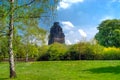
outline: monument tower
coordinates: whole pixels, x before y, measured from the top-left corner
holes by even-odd
[[[51,27],[50,32],[48,44],[49,45],[55,42],[61,43],[64,44],[65,42],[65,36],[63,32],[61,27],[60,26],[59,22],[54,22],[54,25]]]

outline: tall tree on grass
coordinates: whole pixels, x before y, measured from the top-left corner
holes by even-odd
[[[36,24],[38,24],[39,19],[43,16],[47,18],[51,17],[49,15],[53,13],[54,13],[55,10],[58,2],[60,0],[0,0],[0,18],[1,22],[0,24],[4,24],[3,23],[5,20],[5,24],[4,27],[8,29],[6,33],[8,33],[8,48],[9,58],[10,74],[10,78],[12,78],[16,77],[16,74],[14,62],[13,44],[14,42],[13,38],[14,32],[13,34],[14,30],[14,27],[18,27],[19,29],[21,28],[21,24],[22,24],[22,28],[24,28],[28,26],[27,24],[33,25],[32,27]],[[30,25],[29,27],[31,27]]]

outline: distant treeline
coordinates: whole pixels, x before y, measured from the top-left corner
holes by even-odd
[[[53,44],[48,46],[48,45],[43,46],[29,45],[29,47],[27,48],[25,48],[25,45],[21,47],[22,48],[15,50],[17,51],[15,55],[15,60],[21,61],[25,61],[27,57],[29,62],[29,60],[32,61],[36,60],[39,61],[47,61],[51,60],[49,61],[60,60],[120,60],[120,48],[112,47],[104,47],[100,45],[95,42],[79,42],[79,43],[71,45],[68,45],[56,43]],[[8,58],[8,54],[6,53],[7,54],[0,53],[0,60],[4,60]]]
[[[49,60],[119,60],[120,58],[120,48],[110,47],[106,47],[108,48],[99,45],[99,44],[92,42],[80,42],[78,43],[73,45],[67,46],[62,44],[56,43],[53,44],[49,46],[42,46],[40,52],[41,54],[38,55],[40,56],[36,59],[40,61],[41,60],[46,60],[44,61]]]

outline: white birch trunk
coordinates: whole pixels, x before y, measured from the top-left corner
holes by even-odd
[[[14,24],[13,26],[14,22],[13,12],[14,6],[13,7],[14,3],[14,0],[10,0],[11,7],[10,8],[10,13],[11,11],[9,18],[10,16],[9,29],[9,34],[8,39],[8,43],[9,51],[8,49],[9,57],[9,62],[10,74],[10,78],[15,78],[16,76],[15,67],[14,63],[14,59],[13,46],[13,34]]]

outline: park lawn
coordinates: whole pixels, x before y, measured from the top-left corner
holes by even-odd
[[[32,62],[26,62],[28,63],[22,62],[16,62],[16,66],[17,78],[13,79],[9,79],[9,66],[7,62],[1,62],[0,65],[0,80],[120,80],[120,61],[112,60],[114,61],[48,61]]]

